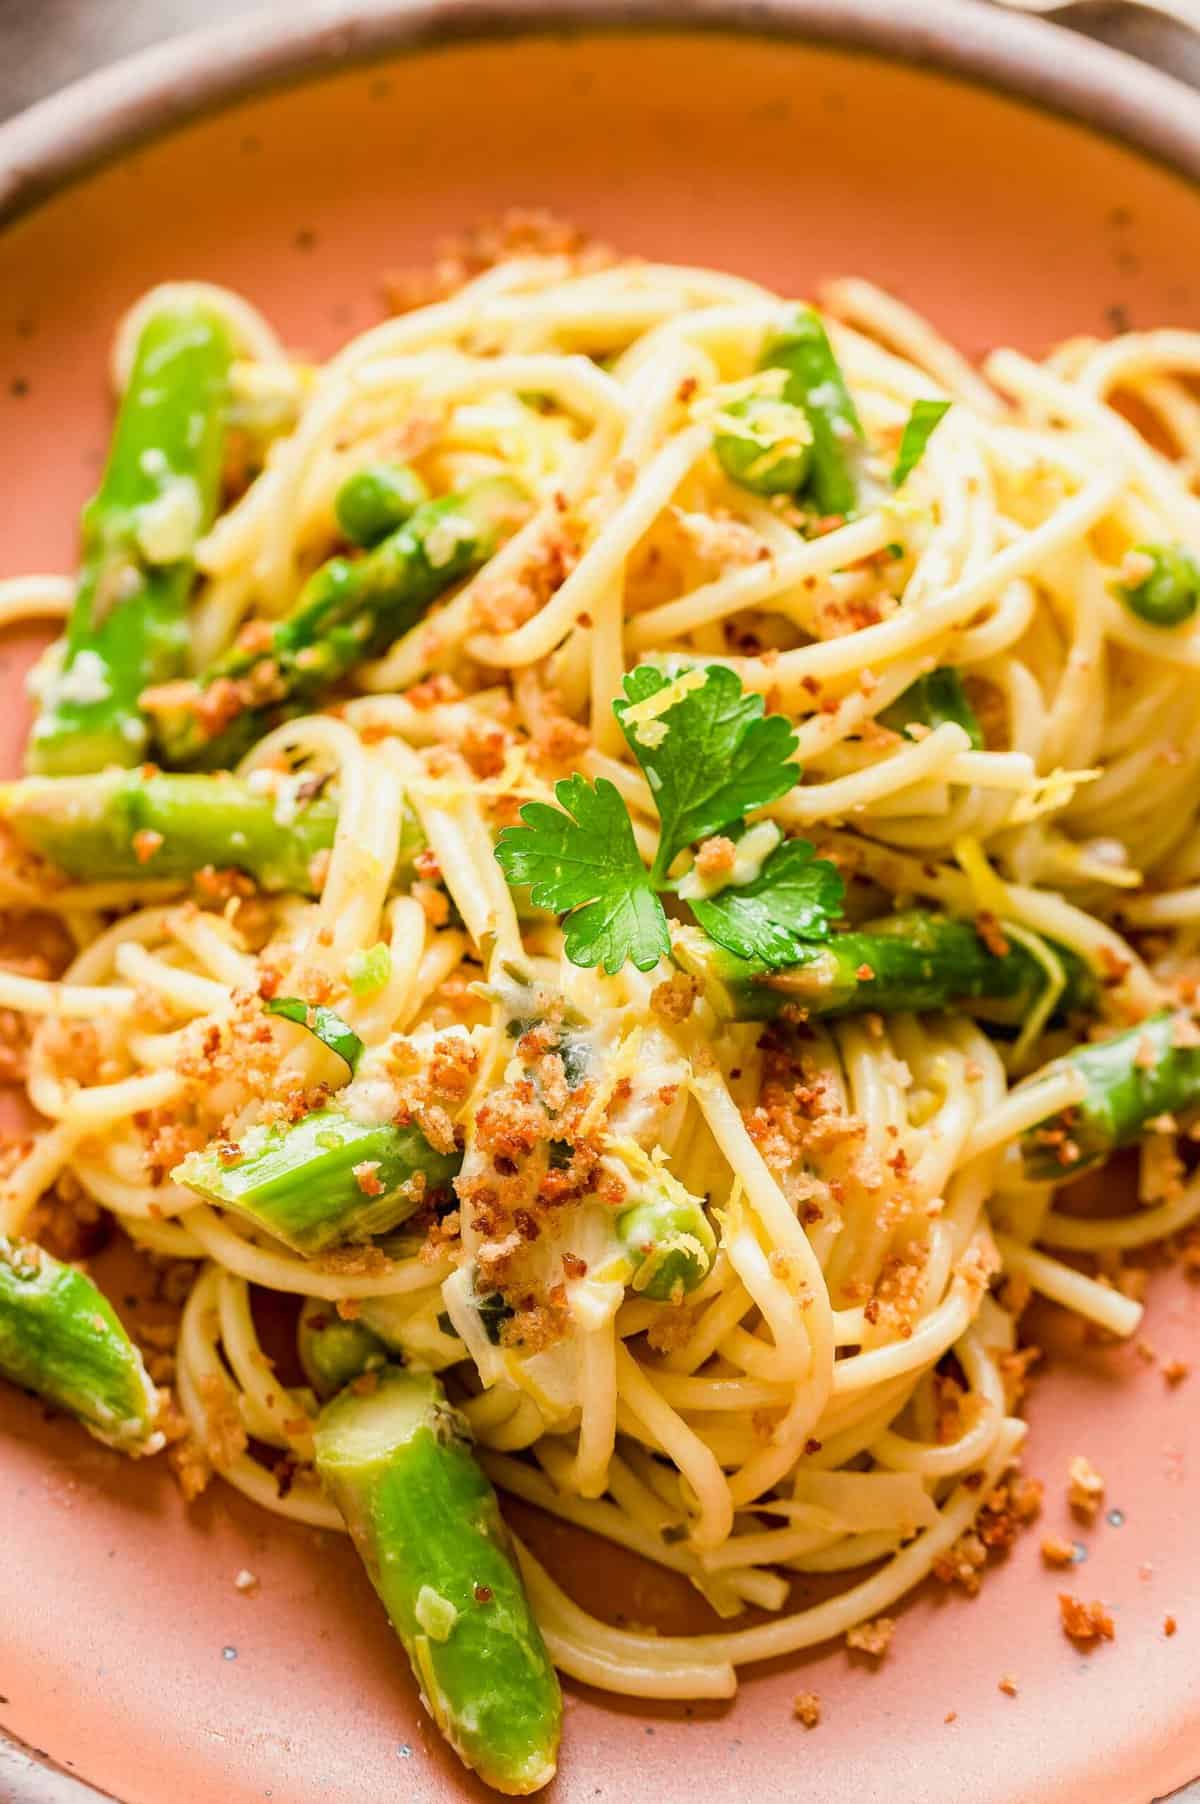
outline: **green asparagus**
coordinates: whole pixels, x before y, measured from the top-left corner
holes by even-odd
[[[640,1296],[666,1302],[694,1289],[709,1274],[717,1243],[701,1201],[665,1171],[658,1170],[637,1186],[636,1200],[617,1215],[615,1228],[633,1268],[632,1289]]]
[[[916,910],[897,913],[860,931],[843,932],[807,950],[801,961],[777,971],[761,961],[737,957],[692,928],[678,928],[672,942],[675,961],[701,981],[707,998],[720,1017],[737,1020],[770,1020],[791,1003],[813,1016],[933,1010],[967,999],[987,1000],[989,1018],[1018,1022],[1044,990],[1048,979],[1042,965],[1024,946],[1013,942],[1001,956],[988,950],[972,923]],[[1056,1008],[1062,1013],[1092,1005],[1096,992],[1094,977],[1082,961],[1062,947],[1053,947],[1068,980]]]
[[[811,471],[806,489],[819,512],[829,515],[849,515],[858,507],[865,439],[861,421],[822,322],[813,309],[797,306],[787,324],[769,337],[760,358],[760,368],[785,370],[787,377],[782,398],[803,410],[811,432]]]
[[[184,668],[187,644],[186,605],[194,577],[194,546],[213,516],[219,483],[232,347],[224,322],[205,306],[180,301],[164,305],[149,318],[140,335],[100,489],[82,513],[83,562],[67,627],[61,669],[45,681],[27,755],[30,769],[47,775],[96,771],[109,764],[133,766],[144,757],[149,735],[137,701],[145,687],[175,678]]]
[[[237,1145],[216,1145],[188,1155],[174,1170],[172,1177],[207,1200],[238,1214],[300,1253],[312,1255],[338,1244],[363,1241],[394,1228],[445,1187],[460,1168],[461,1154],[437,1152],[416,1126],[364,1125],[337,1108],[324,1107],[291,1124],[258,1125],[249,1129]]]
[[[387,1363],[387,1347],[363,1320],[342,1320],[331,1303],[310,1297],[302,1309],[297,1328],[297,1347],[302,1367],[316,1395],[322,1399],[330,1398],[356,1378]]]
[[[1200,605],[1200,563],[1184,546],[1176,544],[1148,544],[1137,547],[1130,561],[1140,566],[1136,579],[1117,583],[1114,592],[1131,612],[1149,625],[1172,628],[1191,619]]]
[[[788,401],[753,395],[737,398],[721,410],[712,449],[729,480],[759,495],[795,494],[805,486],[812,463],[813,434],[804,410]]]
[[[335,516],[345,538],[361,547],[372,547],[405,523],[428,498],[426,487],[413,470],[403,464],[373,464],[355,473],[343,483],[335,498]]]
[[[158,1398],[138,1352],[108,1301],[88,1277],[31,1243],[0,1237],[0,1374],[75,1416],[97,1440],[134,1456],[156,1452],[163,1441],[156,1429]]]
[[[953,666],[944,666],[927,673],[907,688],[879,717],[880,723],[911,738],[908,729],[915,724],[935,728],[948,721],[963,727],[968,734],[973,749],[983,749],[984,741],[979,721],[969,700],[958,671]]]
[[[1137,1140],[1154,1120],[1200,1104],[1200,1041],[1189,1017],[1165,1011],[1105,1041],[1082,1045],[1041,1070],[1039,1080],[1068,1068],[1080,1074],[1087,1084],[1082,1102],[1028,1132],[1022,1143],[1023,1164],[1029,1179],[1064,1182],[1104,1160],[1110,1153]]]
[[[547,1785],[555,1771],[561,1724],[561,1700],[557,1679],[511,1557],[494,1492],[463,1439],[463,1428],[435,1377],[388,1367],[369,1396],[346,1390],[324,1409],[315,1431],[316,1461],[321,1478],[343,1516],[370,1577],[412,1662],[427,1709],[460,1758],[488,1784],[505,1793],[525,1795]]]
[[[86,881],[129,881],[186,878],[207,867],[234,868],[247,872],[263,890],[317,894],[320,856],[332,846],[337,820],[337,803],[322,791],[306,797],[304,776],[286,779],[277,793],[262,793],[254,784],[227,774],[162,773],[145,769],[137,771],[112,771],[86,777],[30,778],[0,786],[0,815],[21,842],[74,879]],[[425,841],[417,814],[404,802],[395,881],[409,880]]]
[[[421,506],[395,531],[357,559],[331,558],[311,576],[292,611],[273,626],[255,621],[229,650],[193,683],[169,684],[143,696],[163,762],[172,766],[229,766],[269,727],[306,707],[365,658],[378,655],[413,625],[444,590],[487,560],[526,510],[525,492],[506,478],[493,478]]]

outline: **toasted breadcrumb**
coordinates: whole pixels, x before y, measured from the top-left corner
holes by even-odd
[[[257,1594],[260,1588],[260,1580],[255,1574],[247,1569],[242,1569],[237,1574],[234,1580],[234,1588],[243,1595],[252,1596]]]
[[[1040,1550],[1043,1561],[1050,1567],[1062,1568],[1072,1565],[1075,1559],[1075,1552],[1073,1544],[1063,1536],[1051,1534],[1043,1538]]]
[[[1007,1696],[1014,1697],[1018,1695],[1018,1686],[1016,1680],[1010,1675],[1003,1675],[998,1682],[998,1690]]]
[[[810,1691],[801,1691],[793,1700],[792,1711],[794,1718],[799,1721],[808,1729],[816,1727],[821,1719],[821,1701],[819,1695]]]
[[[1104,1480],[1083,1454],[1074,1457],[1069,1464],[1067,1498],[1072,1511],[1082,1519],[1090,1523],[1095,1519],[1103,1501],[1105,1489]]]
[[[953,1709],[947,1711],[943,1719],[945,1724],[953,1724],[957,1719],[957,1711]]]
[[[1191,1368],[1189,1363],[1179,1358],[1173,1358],[1162,1366],[1162,1375],[1166,1383],[1173,1388],[1184,1382],[1190,1374]]]
[[[849,1649],[862,1652],[876,1659],[882,1659],[889,1649],[896,1626],[895,1620],[884,1615],[850,1629],[846,1635],[846,1644]]]
[[[1111,1615],[1101,1601],[1085,1603],[1073,1594],[1060,1593],[1058,1597],[1061,1626],[1068,1638],[1085,1647],[1093,1645],[1102,1639],[1111,1640],[1115,1638],[1115,1629]]]
[[[1168,1638],[1174,1636],[1177,1631],[1177,1623],[1176,1618],[1172,1615],[1168,1614],[1164,1619],[1163,1626],[1163,1632]]]

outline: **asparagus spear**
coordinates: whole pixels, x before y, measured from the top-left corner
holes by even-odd
[[[1200,1103],[1200,1047],[1190,1018],[1166,1011],[1102,1042],[1083,1045],[1043,1069],[1040,1078],[1068,1068],[1080,1073],[1087,1084],[1082,1102],[1028,1132],[1022,1143],[1022,1160],[1028,1178],[1061,1182],[1074,1177],[1105,1159],[1110,1153],[1137,1140],[1154,1120]]]
[[[322,793],[304,799],[301,778],[290,779],[274,796],[228,774],[161,773],[147,766],[138,771],[111,771],[84,777],[30,778],[0,786],[0,814],[24,845],[49,860],[73,879],[131,881],[188,877],[208,866],[243,869],[265,890],[316,894],[313,859],[332,846],[337,823],[337,802]],[[403,808],[396,880],[410,878],[425,841],[417,814],[406,801]]]
[[[801,961],[782,970],[732,954],[692,927],[676,929],[672,952],[681,967],[700,979],[716,1013],[736,1021],[772,1019],[791,1003],[816,1016],[932,1010],[969,998],[989,1001],[994,1018],[1018,1021],[1045,988],[1047,976],[1035,957],[1015,942],[1000,956],[988,951],[972,923],[915,910],[895,914],[861,931],[846,932],[811,947]],[[1091,1005],[1095,996],[1095,982],[1086,965],[1064,948],[1054,947],[1067,975],[1067,987],[1057,1006],[1061,1013]]]
[[[153,313],[142,330],[99,491],[83,511],[83,563],[67,628],[62,669],[45,684],[28,751],[29,768],[45,774],[95,771],[108,764],[134,765],[144,757],[148,734],[137,700],[144,687],[174,678],[184,669],[187,640],[185,609],[194,574],[193,548],[215,512],[220,470],[232,348],[223,320],[202,305],[176,301]]]
[[[553,1778],[561,1726],[561,1700],[557,1680],[510,1554],[494,1491],[467,1447],[460,1418],[449,1408],[437,1378],[386,1367],[371,1395],[345,1391],[324,1409],[315,1432],[317,1470],[341,1512],[380,1599],[413,1664],[426,1707],[460,1758],[495,1789],[520,1796],[538,1790]]]
[[[195,682],[167,685],[143,696],[165,764],[214,767],[229,765],[270,726],[305,707],[364,659],[380,654],[394,639],[409,629],[445,589],[488,559],[526,508],[524,492],[507,478],[496,478],[419,506],[403,524],[358,559],[333,558],[319,568],[304,587],[293,611],[273,626],[257,621]]]
[[[156,1452],[163,1442],[155,1427],[159,1401],[138,1352],[106,1298],[89,1278],[73,1267],[57,1261],[35,1244],[0,1237],[0,1374],[74,1415],[97,1440],[135,1456]]]
[[[356,545],[371,548],[408,520],[429,497],[421,478],[406,465],[381,463],[368,466],[346,479],[338,491],[334,505],[338,525],[346,538]]]
[[[788,373],[782,399],[804,410],[812,436],[810,472],[807,487],[814,505],[824,514],[847,515],[858,506],[865,435],[858,413],[821,321],[813,308],[798,306],[787,323],[767,340],[760,358],[760,369],[781,369]]]
[[[415,1212],[459,1171],[461,1154],[436,1152],[418,1128],[361,1124],[334,1107],[311,1112],[295,1123],[252,1126],[236,1146],[213,1146],[188,1154],[171,1176],[207,1200],[242,1216],[300,1253],[312,1255],[336,1244],[365,1240],[390,1230]]]
[[[302,1309],[297,1328],[298,1353],[304,1372],[317,1396],[323,1399],[331,1398],[355,1378],[386,1363],[387,1347],[363,1320],[345,1320],[338,1316],[333,1305],[321,1299],[309,1298]]]
[[[701,1201],[665,1171],[657,1171],[640,1186],[636,1202],[622,1210],[616,1220],[616,1231],[633,1268],[632,1289],[643,1297],[664,1302],[693,1289],[709,1274],[717,1243]]]

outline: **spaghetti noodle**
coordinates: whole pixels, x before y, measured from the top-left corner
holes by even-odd
[[[727,1697],[739,1665],[809,1647],[887,1609],[947,1555],[1016,1458],[1024,1431],[1003,1387],[1015,1322],[988,1293],[1005,1274],[1119,1336],[1135,1332],[1141,1306],[1061,1257],[1137,1247],[1200,1219],[1200,1179],[1181,1176],[1173,1115],[1156,1120],[1144,1144],[1142,1204],[1103,1220],[1080,1213],[1022,1165],[1022,1139],[1081,1102],[1058,1004],[1072,958],[1099,980],[1097,1039],[1192,998],[1200,926],[1200,737],[1194,731],[1200,616],[1166,628],[1137,617],[1116,593],[1132,546],[1200,539],[1194,394],[1200,339],[1177,331],[1068,342],[1043,363],[1000,350],[977,372],[924,321],[861,280],[831,286],[825,321],[868,445],[869,496],[852,518],[824,517],[732,481],[713,454],[714,421],[748,392],[783,303],[749,281],[703,270],[626,263],[579,273],[561,256],[503,262],[449,298],[366,331],[316,371],[294,365],[247,302],[207,289],[234,336],[236,415],[269,441],[261,470],[200,541],[191,655],[200,670],[254,621],[278,618],[335,542],[334,500],[349,474],[403,456],[435,495],[505,476],[529,497],[525,519],[490,560],[357,671],[329,710],[286,719],[247,751],[240,773],[278,796],[294,772],[314,775],[338,810],[317,898],[233,886],[201,906],[173,881],[71,881],[47,892],[10,860],[5,899],[59,911],[80,948],[60,982],[0,972],[0,1005],[32,1019],[28,1095],[47,1123],[2,1185],[0,1230],[17,1235],[64,1172],[154,1257],[196,1262],[178,1349],[177,1394],[196,1455],[266,1509],[326,1528],[343,1525],[312,1476],[311,1393],[270,1376],[249,1299],[256,1286],[364,1319],[412,1363],[442,1371],[495,1484],[691,1580],[725,1623],[684,1639],[612,1627],[584,1613],[523,1550],[528,1590],[557,1665],[591,1685],[648,1697]],[[830,1020],[728,1021],[673,967],[584,970],[566,956],[561,926],[511,890],[493,852],[498,833],[571,771],[614,785],[646,863],[658,845],[656,801],[614,713],[628,670],[647,661],[664,670],[720,666],[791,724],[804,779],[756,812],[839,866],[852,923],[918,901],[1026,949],[1046,984],[1022,1035],[998,1032],[986,1008],[866,1010]],[[454,1210],[371,1244],[307,1256],[169,1175],[186,1152],[336,1097],[363,1120],[408,1117],[464,1152]],[[697,1285],[658,1295],[619,1267],[612,1191],[653,1169],[703,1201],[715,1248]],[[366,1049],[353,1082],[329,1046],[263,1007],[276,994],[334,1006]],[[953,719],[889,724],[915,684],[946,668],[959,675],[980,735]],[[917,401],[952,403],[903,487],[888,487],[885,468]],[[56,616],[70,603],[58,577],[0,584],[0,616]],[[846,1574],[840,1594],[798,1611],[788,1605],[791,1574]],[[424,845],[415,880],[394,886],[402,819],[414,809]],[[570,1089],[549,1019],[587,1041],[587,1078]],[[545,1181],[588,1147],[590,1176],[559,1204]],[[123,381],[149,297],[119,333],[114,370]],[[488,1286],[501,1301],[498,1337],[483,1332],[475,1303]],[[378,946],[382,983],[357,992],[349,975]]]

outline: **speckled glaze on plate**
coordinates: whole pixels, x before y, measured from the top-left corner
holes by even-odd
[[[510,205],[549,206],[634,251],[727,266],[797,292],[844,270],[875,277],[924,307],[971,351],[1002,340],[1036,351],[1070,332],[1105,333],[1121,322],[1200,325],[1200,192],[1133,149],[932,68],[739,31],[550,32],[472,42],[478,8],[442,11],[452,41],[241,101],[113,163],[28,213],[0,237],[0,573],[71,567],[77,508],[95,480],[106,435],[105,355],[116,315],[150,281],[202,275],[245,289],[296,346],[320,354],[381,315],[380,272],[424,259],[434,237]],[[1174,1391],[1130,1349],[1083,1348],[1034,1386],[1029,1470],[1047,1480],[1046,1530],[1079,1534],[1088,1552],[1070,1587],[1113,1605],[1118,1639],[1085,1657],[1063,1640],[1035,1529],[991,1575],[975,1603],[930,1586],[902,1609],[893,1651],[876,1671],[834,1647],[747,1674],[736,1703],[692,1708],[636,1704],[569,1686],[563,1761],[552,1804],[672,1804],[697,1793],[731,1804],[1147,1804],[1200,1771],[1200,1469],[1193,1439],[1198,1378]],[[123,1804],[356,1804],[486,1797],[429,1731],[399,1651],[346,1544],[269,1518],[219,1485],[187,1513],[161,1463],[135,1469],[7,1390],[0,1397],[0,1722]],[[1200,171],[1200,105],[1154,76],[1048,29],[933,2],[908,23],[858,3],[729,10],[725,25],[777,26],[970,67],[1097,117]],[[246,29],[242,58],[161,53],[0,140],[0,194],[22,200],[81,156],[257,80],[325,62],[349,40],[281,23]],[[582,1603],[613,1620],[659,1621],[666,1630],[712,1627],[705,1605],[668,1576],[516,1508],[512,1516]],[[1200,1291],[1167,1272],[1155,1280],[1145,1337],[1165,1355],[1200,1361]],[[1107,1477],[1112,1519],[1069,1531],[1064,1467],[1083,1450]],[[14,767],[24,723],[19,681],[34,640],[0,642],[0,758]],[[360,49],[431,32],[425,14],[373,7]],[[0,1763],[3,1804],[62,1798],[58,1781]],[[825,1720],[811,1733],[790,1718],[799,1688],[821,1693]],[[233,1587],[243,1567],[262,1581],[253,1598]],[[129,1274],[117,1296],[144,1295],[145,1280]],[[368,9],[324,6],[323,22]]]

